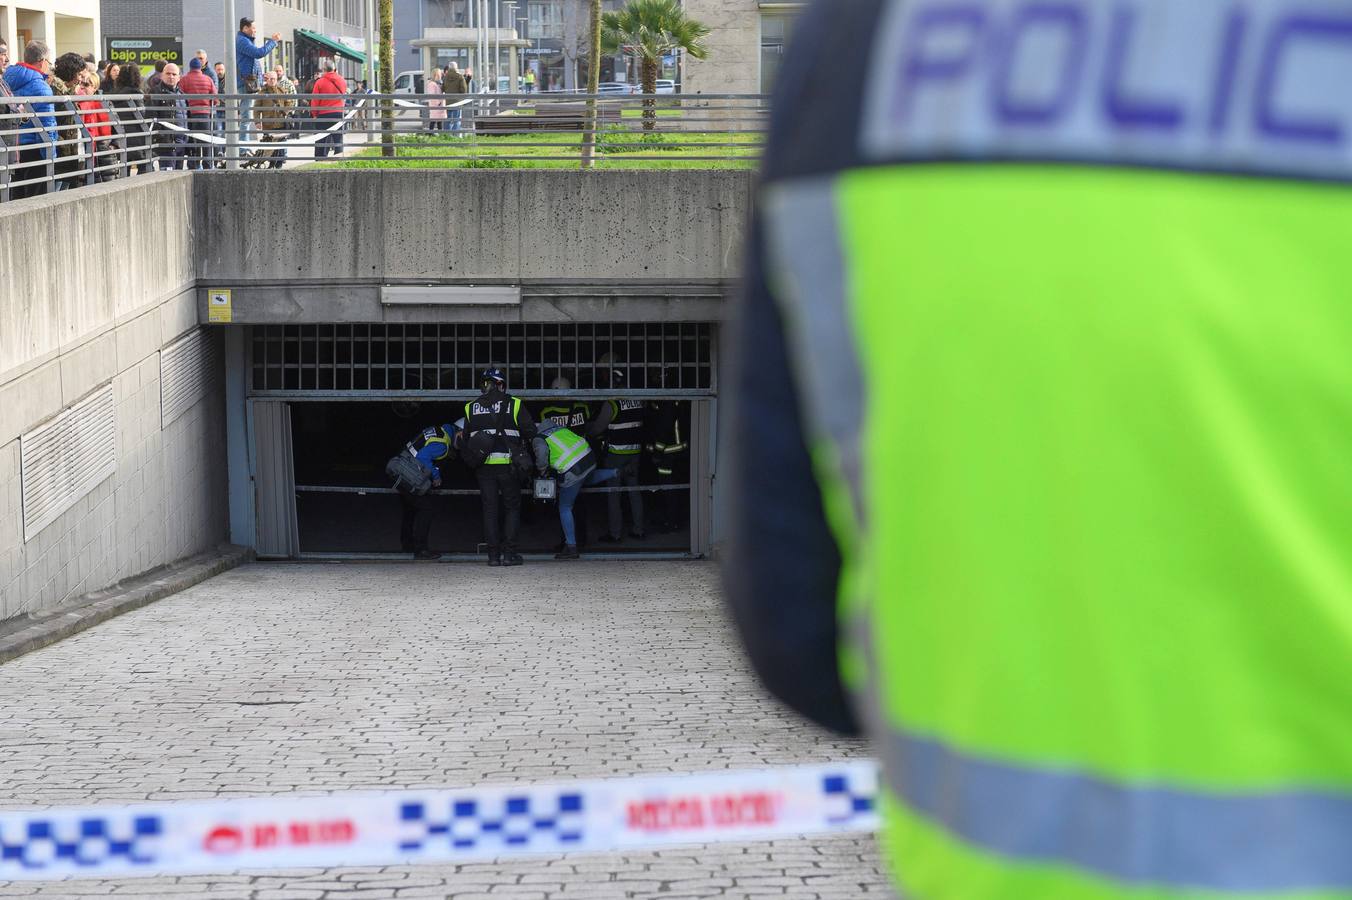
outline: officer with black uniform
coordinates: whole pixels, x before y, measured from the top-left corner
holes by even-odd
[[[630,487],[631,536],[640,540],[645,538],[643,500],[638,488],[640,484],[640,468],[647,404],[641,400],[617,398],[602,403],[595,418],[587,425],[587,436],[604,439],[607,451],[604,468],[617,470],[617,477],[607,487]],[[623,522],[620,492],[608,494],[608,532],[601,540],[615,544],[623,540]],[[607,371],[608,387],[621,390],[626,382],[625,372],[618,368]]]
[[[430,531],[432,520],[432,499],[430,493],[416,494],[400,483],[398,489],[403,509],[401,521],[401,547],[404,552],[410,552],[419,560],[438,560],[441,554],[429,550]],[[407,444],[406,450],[430,476],[433,488],[440,487],[442,480],[440,468],[449,458],[456,444],[462,420],[455,424],[443,424],[426,428]]]
[[[505,374],[496,367],[483,372],[481,386],[484,394],[465,406],[466,443],[489,440],[492,445],[484,461],[475,471],[481,497],[484,535],[487,546],[490,566],[520,566],[524,560],[517,551],[517,540],[520,526],[522,475],[513,464],[513,452],[529,446],[537,431],[529,412],[520,399],[507,394]]]
[[[669,488],[689,481],[690,458],[688,438],[689,426],[689,403],[685,401],[661,401],[654,406],[650,428],[652,441],[647,447],[656,472],[658,486]],[[654,523],[655,531],[668,533],[680,530],[683,523],[682,507],[688,512],[688,503],[680,490],[665,490],[657,493]]]

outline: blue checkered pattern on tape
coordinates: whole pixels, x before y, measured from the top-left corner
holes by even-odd
[[[154,815],[125,815],[66,817],[53,817],[39,813],[28,819],[0,819],[0,881],[7,869],[45,870],[68,870],[96,866],[120,860],[133,865],[149,865],[155,862],[158,839],[165,833],[162,817]]]
[[[583,799],[581,793],[563,792],[545,797],[522,794],[486,800],[466,797],[432,803],[417,801],[400,804],[400,819],[405,831],[399,848],[405,852],[417,852],[435,847],[467,851],[483,847],[556,848],[577,844],[584,838]]]
[[[822,779],[822,788],[827,800],[828,807],[827,820],[832,825],[848,823],[858,817],[871,814],[875,811],[877,789],[875,784],[864,785],[853,783],[848,775],[825,775]]]

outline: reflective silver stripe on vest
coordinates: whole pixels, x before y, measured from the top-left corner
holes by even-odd
[[[1289,790],[1266,793],[1205,792],[1155,786],[1134,787],[1083,773],[1003,763],[964,754],[935,740],[891,730],[885,732],[880,748],[889,787],[912,809],[983,850],[1019,860],[1073,866],[1126,884],[1247,893],[1336,890],[1352,890],[1352,791]]]
[[[556,432],[553,432],[546,437],[546,442],[561,455],[555,468],[560,473],[567,472],[581,459],[585,456],[589,449],[585,440],[579,439],[575,446],[570,448],[558,437]]]
[[[823,177],[767,186],[762,199],[770,278],[784,321],[803,418],[819,438],[835,446],[842,472],[853,500],[855,516],[861,528],[867,523],[867,507],[861,484],[861,436],[866,395],[849,315],[844,251],[840,239],[840,219],[833,177]]]

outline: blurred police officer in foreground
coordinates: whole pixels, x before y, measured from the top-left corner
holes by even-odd
[[[752,658],[770,688],[821,725],[848,732],[864,725],[884,766],[886,845],[900,890],[924,898],[1352,896],[1352,255],[1352,155],[1352,19],[1344,2],[858,0],[815,3],[796,27],[804,46],[781,71],[728,394],[754,400],[726,420],[737,442],[730,598]],[[858,57],[861,61],[822,79],[816,61]]]
[[[531,469],[530,451],[525,449],[526,471],[521,473],[513,460],[514,453],[529,447],[535,433],[534,421],[520,399],[507,395],[505,376],[499,368],[491,368],[482,374],[482,395],[465,406],[466,442],[475,441],[476,435],[484,435],[477,440],[490,442],[485,459],[475,470],[481,498],[484,532],[490,566],[517,566],[524,562],[517,549],[521,509],[521,491],[524,477]]]

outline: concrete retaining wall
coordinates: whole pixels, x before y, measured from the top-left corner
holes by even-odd
[[[0,206],[0,619],[46,611],[78,596],[211,547],[224,539],[227,520],[221,383],[190,410],[161,429],[159,349],[197,326],[193,256],[192,185],[190,176],[166,174]],[[55,521],[25,541],[19,436],[52,417],[94,389],[112,382],[115,400],[116,470]]]
[[[721,318],[722,301],[740,273],[741,248],[750,201],[753,174],[742,171],[669,171],[587,172],[525,169],[498,171],[401,171],[337,170],[291,173],[215,173],[196,180],[196,220],[210,238],[196,245],[200,313],[205,321],[205,287],[232,288],[236,323],[426,321],[557,321]],[[380,284],[509,284],[523,286],[521,309],[381,308]],[[561,298],[560,284],[595,290]]]

